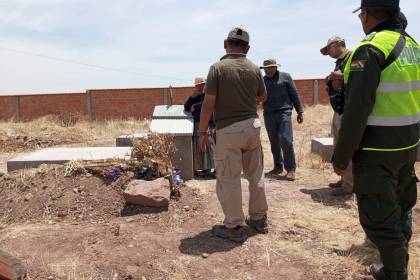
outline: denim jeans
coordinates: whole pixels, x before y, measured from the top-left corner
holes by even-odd
[[[264,119],[271,147],[271,151],[273,156],[274,166],[277,167],[284,167],[288,171],[295,171],[296,165],[295,154],[293,144],[293,138],[292,123],[291,118],[292,112],[288,111],[284,112],[280,112],[264,113]]]

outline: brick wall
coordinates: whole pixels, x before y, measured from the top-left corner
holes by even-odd
[[[20,119],[24,121],[30,120],[36,118],[47,115],[54,114],[58,114],[64,111],[68,112],[77,113],[86,116],[86,98],[85,93],[70,93],[66,94],[30,95],[20,96]]]
[[[169,92],[168,88],[142,88],[140,89],[111,89],[89,90],[85,93],[49,94],[23,95],[5,96],[0,95],[0,119],[8,119],[16,117],[16,101],[18,97],[20,102],[19,112],[20,120],[26,121],[50,114],[57,114],[63,111],[77,112],[93,120],[111,119],[116,118],[122,119],[129,118],[143,118],[151,116],[156,105],[162,105],[168,100]],[[295,80],[298,91],[303,103],[307,106],[312,105],[317,101],[322,104],[328,104],[328,98],[325,88],[325,81],[320,79]],[[190,96],[194,89],[193,87],[177,87],[172,89],[172,104],[183,104],[186,99]]]
[[[16,103],[17,97],[11,96],[0,96],[0,119],[8,120],[9,119],[15,118],[16,114]]]

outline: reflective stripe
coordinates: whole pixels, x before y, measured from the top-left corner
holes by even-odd
[[[376,126],[405,126],[415,124],[419,122],[420,122],[420,113],[417,113],[417,114],[409,116],[396,116],[398,117],[393,116],[389,116],[385,117],[381,116],[369,116],[368,120],[367,125]]]
[[[380,151],[391,152],[395,152],[407,150],[414,148],[419,145],[420,141],[415,144],[411,146],[402,148],[392,149],[387,149],[371,148],[362,148],[362,150],[367,151]]]
[[[411,81],[413,82],[409,82],[389,83],[381,82],[378,87],[377,92],[384,93],[396,93],[403,92],[420,90],[420,81]]]

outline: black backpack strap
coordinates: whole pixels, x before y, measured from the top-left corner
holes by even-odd
[[[393,50],[391,52],[387,59],[385,61],[381,68],[383,70],[385,69],[395,61],[402,52],[405,46],[406,42],[405,36],[401,34],[397,43]]]

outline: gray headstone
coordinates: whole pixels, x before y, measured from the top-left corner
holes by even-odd
[[[192,117],[191,113],[187,112],[184,111],[184,106],[182,105],[170,105],[172,106],[166,105],[159,105],[154,107],[153,119],[191,119]]]

